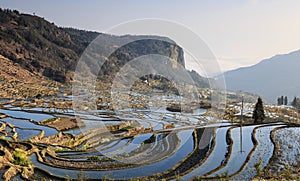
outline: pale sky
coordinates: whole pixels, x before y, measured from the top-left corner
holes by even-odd
[[[38,15],[57,25],[65,27],[73,27],[88,30],[95,30],[100,32],[104,32],[111,27],[124,22],[136,19],[151,18],[162,19],[174,21],[184,25],[188,27],[203,39],[217,58],[223,71],[255,64],[261,60],[271,57],[277,54],[283,54],[300,49],[300,0],[189,0],[153,0],[149,1],[135,0],[46,0],[0,0],[1,8],[5,8],[16,9],[22,12]]]

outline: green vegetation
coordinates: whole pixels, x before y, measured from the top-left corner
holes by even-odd
[[[88,159],[88,160],[93,161],[101,161],[101,157],[99,156],[90,156]]]
[[[259,97],[255,106],[253,113],[253,118],[255,123],[262,123],[264,121],[265,117],[264,109],[263,104],[263,102],[261,98]]]
[[[31,71],[38,71],[44,68],[43,75],[57,81],[64,83],[66,80],[65,72],[69,69],[74,69],[76,65],[76,61],[71,61],[77,59],[79,56],[79,52],[82,52],[86,46],[77,42],[73,42],[69,35],[63,30],[39,17],[25,14],[21,14],[14,11],[0,9],[0,22],[5,28],[0,32],[0,36],[3,43],[0,54],[19,64],[24,68]],[[34,56],[31,56],[32,52],[34,52]]]
[[[90,146],[89,144],[88,144],[86,144],[79,149],[82,151],[86,150],[91,147]]]
[[[299,113],[300,107],[300,98],[294,97],[293,101],[291,103],[292,106],[298,110]]]
[[[135,41],[138,37],[129,35],[119,37],[90,31],[78,30],[71,28],[62,28],[58,27],[53,23],[48,22],[43,18],[34,15],[22,14],[16,11],[6,10],[0,9],[0,23],[3,28],[0,33],[1,41],[4,43],[1,46],[0,54],[18,64],[24,68],[32,72],[38,72],[42,70],[42,75],[56,81],[63,83],[67,83],[70,78],[68,72],[74,71],[78,60],[85,49],[96,37],[100,36],[104,40],[118,45],[124,39],[133,40],[132,42],[118,49],[110,56],[109,60],[104,63],[102,67],[103,71],[100,72],[99,77],[108,82],[112,81],[115,74],[124,65],[129,61],[140,56],[150,54],[158,54],[170,57],[177,61],[184,66],[183,49],[167,38],[164,40],[156,40],[150,37],[142,36],[142,40]],[[112,47],[102,47],[108,50]]]
[[[278,98],[277,101],[277,105],[287,105],[288,104],[288,100],[287,96],[283,97],[285,96],[282,96]]]
[[[152,135],[151,137],[142,142],[142,144],[150,144],[155,142],[156,140],[156,139],[155,135]]]
[[[72,151],[70,150],[72,149],[63,147],[57,146],[54,148],[55,153],[56,152],[60,152],[67,151]]]
[[[262,161],[259,161],[259,162],[254,165],[254,166],[256,170],[256,174],[259,175],[261,174],[262,170]]]
[[[58,118],[51,118],[47,119],[43,121],[41,122],[45,124],[46,124],[54,121]]]
[[[16,148],[12,155],[14,160],[13,161],[14,164],[16,165],[25,166],[29,166],[31,165],[31,161],[30,160],[27,156],[27,155],[26,151],[18,148]]]

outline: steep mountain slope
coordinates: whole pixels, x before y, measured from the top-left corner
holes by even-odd
[[[99,33],[80,30],[76,30],[71,28],[60,28],[55,25],[39,17],[26,14],[21,14],[17,11],[5,10],[0,9],[0,54],[18,64],[29,71],[37,75],[47,77],[55,81],[63,83],[68,83],[71,81],[73,72],[81,55],[90,42],[98,36],[102,36],[102,38],[109,42],[116,42],[116,44],[123,39],[135,40],[141,38],[141,36],[133,36],[129,35],[121,36],[116,36]],[[183,52],[182,48],[175,44],[171,39],[164,38],[169,41],[155,41],[149,39],[151,38],[155,38],[155,36],[143,36],[144,39],[150,37],[148,39],[130,44],[132,45],[126,47],[126,51],[122,50],[110,57],[110,61],[108,63],[110,71],[118,70],[119,67],[112,67],[111,65],[124,65],[128,61],[138,56],[154,53],[158,53],[172,58],[184,66]]]
[[[27,70],[23,68],[17,64],[10,60],[0,55],[0,81],[5,79],[6,80],[15,80],[23,82],[37,82],[40,80],[39,77]]]
[[[56,95],[58,93],[57,82],[52,81],[47,78],[43,77],[31,72],[10,60],[0,55],[0,88],[1,86],[0,93],[0,98],[12,98],[16,99],[27,98]]]
[[[255,93],[262,96],[269,101],[273,102],[277,101],[277,97],[283,95],[287,95],[290,100],[295,96],[300,96],[300,79],[299,81],[300,74],[299,70],[300,64],[300,50],[293,52],[288,54],[275,56],[269,59],[264,60],[254,66],[242,68],[235,70],[227,72],[225,74],[227,89],[232,90],[240,90]]]
[[[21,14],[17,11],[5,10],[0,10],[0,43],[1,49],[0,54],[19,64],[26,69],[30,71],[57,81],[64,83],[68,82],[70,79],[69,71],[74,69],[78,58],[90,41],[94,39],[99,33],[87,32],[83,31],[70,34],[63,29],[56,26],[52,23],[50,23],[42,18],[35,16],[25,14]],[[80,33],[85,35],[83,40],[75,35]]]

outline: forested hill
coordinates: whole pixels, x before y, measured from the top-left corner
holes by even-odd
[[[105,37],[107,41],[115,42],[122,38],[136,39],[139,36],[133,36],[129,35],[123,36],[114,36],[101,33],[81,30],[77,30],[72,28],[62,28],[57,26],[53,23],[51,23],[40,17],[32,15],[19,13],[18,11],[14,10],[0,9],[0,54],[7,58],[15,64],[39,77],[47,78],[62,83],[69,83],[72,79],[72,74],[82,53],[92,40],[99,36]],[[184,66],[183,49],[177,45],[169,42],[169,44],[152,41],[145,42],[141,42],[143,47],[139,43],[133,44],[130,48],[135,53],[127,55],[126,52],[120,52],[126,54],[128,60],[139,55],[158,52],[163,55],[171,57]],[[117,55],[115,56],[122,57],[121,55]]]

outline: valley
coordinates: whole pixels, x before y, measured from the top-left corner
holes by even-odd
[[[185,50],[173,40],[165,36],[149,35],[115,35],[58,26],[36,15],[24,14],[14,10],[0,9],[0,172],[0,178],[6,180],[167,180],[300,180],[300,139],[299,98],[295,98],[291,105],[281,97],[281,104],[276,105],[271,103],[275,96],[288,95],[296,94],[299,89],[285,85],[292,82],[296,85],[297,56],[299,52],[278,56],[254,66],[225,73],[224,85],[218,83],[218,79],[201,76],[197,71],[186,69]],[[279,71],[287,72],[290,79],[276,78]],[[287,56],[290,61],[285,68],[282,64]],[[270,67],[270,74],[262,75],[268,71]]]

